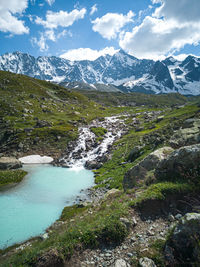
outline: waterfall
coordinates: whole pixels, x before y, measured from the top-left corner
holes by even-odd
[[[95,160],[100,162],[107,153],[110,147],[117,138],[118,140],[123,133],[125,126],[122,119],[118,116],[114,116],[112,117],[107,117],[102,121],[98,120],[94,120],[88,127],[84,126],[79,128],[79,136],[76,142],[72,144],[70,144],[70,148],[67,148],[66,155],[62,157],[60,161],[64,166],[77,168],[83,167],[89,162],[95,161]],[[90,129],[93,127],[104,127],[107,131],[103,137],[101,142],[96,142],[96,137],[94,133]]]

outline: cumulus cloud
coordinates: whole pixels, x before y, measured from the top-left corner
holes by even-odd
[[[140,58],[150,58],[155,59],[163,55],[168,55],[180,50],[182,48],[187,44],[193,45],[197,45],[200,41],[200,15],[198,19],[194,12],[194,18],[190,15],[193,11],[200,4],[199,0],[193,0],[189,1],[185,0],[152,0],[152,3],[159,3],[162,5],[157,8],[152,16],[146,16],[140,25],[133,28],[131,32],[127,32],[120,36],[120,40],[119,44],[123,49],[131,54],[136,56]],[[187,9],[189,14],[184,13]],[[175,9],[172,11],[173,7]],[[182,11],[181,6],[183,9]]]
[[[131,11],[129,11],[126,15],[115,13],[108,13],[100,18],[97,18],[93,21],[91,22],[94,24],[92,28],[94,30],[93,31],[97,32],[102,35],[102,37],[107,39],[110,40],[116,38],[121,29],[128,23],[133,21],[134,13]]]
[[[69,50],[60,56],[61,57],[72,61],[79,60],[94,60],[101,56],[108,54],[112,56],[114,54],[119,50],[115,50],[114,47],[107,47],[101,50],[95,50],[88,48],[82,48]]]
[[[9,32],[13,34],[22,34],[29,33],[29,28],[24,25],[24,21],[20,20],[17,16],[18,14],[22,14],[24,12],[28,5],[28,0],[1,0],[0,3],[0,31],[5,32]]]
[[[75,9],[68,13],[67,11],[63,11],[61,10],[58,12],[47,11],[46,18],[46,20],[44,20],[39,17],[36,18],[35,22],[38,24],[42,25],[46,28],[55,29],[59,26],[63,27],[67,27],[71,26],[74,22],[80,19],[83,19],[86,13],[86,9],[84,8],[83,8],[80,10]]]
[[[70,37],[72,33],[65,30],[64,30],[59,33],[55,34],[54,30],[50,29],[43,32],[41,32],[39,38],[33,37],[31,40],[32,45],[35,46],[35,45],[39,47],[40,51],[43,52],[48,51],[49,47],[47,43],[48,40],[55,42],[62,37],[66,36],[68,34]]]
[[[156,3],[161,3],[161,6],[155,10],[154,16],[159,17],[165,16],[165,19],[174,19],[179,22],[182,23],[195,22],[199,22],[200,20],[199,9],[200,11],[200,1],[198,0],[156,0]]]
[[[93,5],[91,8],[90,15],[93,15],[96,11],[97,13],[98,8],[97,10],[97,4]]]

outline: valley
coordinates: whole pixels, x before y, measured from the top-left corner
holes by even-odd
[[[191,266],[199,263],[199,196],[200,188],[199,181],[200,131],[200,102],[199,97],[186,97],[179,94],[153,95],[138,93],[125,94],[120,92],[97,92],[68,89],[56,84],[9,72],[0,71],[0,151],[1,157],[13,157],[18,158],[29,155],[36,154],[54,157],[54,165],[66,167],[72,167],[81,163],[81,167],[85,167],[93,171],[95,182],[94,186],[86,190],[88,198],[78,196],[72,205],[64,208],[59,219],[46,230],[45,239],[39,236],[0,251],[0,266],[103,266],[126,266],[148,266],[141,264],[147,263],[151,266],[170,266],[186,263]],[[19,185],[25,173],[19,175],[20,170],[0,170],[0,182],[12,184],[15,179]],[[176,230],[180,232],[180,236],[176,235]],[[185,242],[180,242],[183,237]]]

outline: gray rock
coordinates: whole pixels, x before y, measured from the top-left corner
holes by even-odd
[[[115,262],[114,267],[130,267],[130,266],[125,260],[121,259],[117,259]]]
[[[37,259],[36,267],[51,267],[53,266],[62,267],[64,266],[64,262],[63,259],[59,253],[56,249],[52,249],[46,252],[41,256]]]
[[[165,249],[165,255],[167,262],[168,266],[174,266],[174,264],[183,264],[183,263],[188,266],[192,266],[186,264],[192,262],[195,266],[195,263],[199,263],[200,261],[200,249],[199,245],[200,235],[200,214],[198,213],[187,213],[186,215],[181,218],[173,230],[166,244]]]
[[[86,168],[90,170],[93,169],[99,169],[102,165],[102,163],[95,160],[91,161],[87,161],[85,165]]]
[[[183,147],[173,152],[165,159],[160,162],[157,167],[155,171],[155,174],[156,178],[164,180],[164,179],[171,178],[171,179],[179,177],[188,180],[193,180],[193,181],[199,177],[200,173],[200,161],[199,163],[200,155],[200,145],[191,145],[193,146],[189,146]]]
[[[168,220],[171,222],[173,222],[175,219],[173,215],[171,213],[168,217]]]
[[[22,163],[17,159],[13,157],[1,157],[0,160],[0,169],[4,170],[9,169],[15,169],[20,168],[22,167]]]
[[[146,257],[142,258],[140,258],[139,261],[139,266],[142,267],[156,267],[156,266],[153,260],[150,259]]]
[[[181,219],[182,217],[182,215],[180,214],[176,214],[175,217],[177,220]]]
[[[168,156],[174,150],[170,147],[163,147],[151,153],[146,157],[139,163],[129,170],[127,172],[124,177],[123,181],[123,185],[124,189],[128,189],[132,188],[136,185],[138,181],[144,179],[146,176],[148,171],[150,171],[156,168],[159,162],[160,162]]]
[[[193,119],[189,119],[184,122],[182,128],[176,131],[169,141],[170,145],[177,148],[183,146],[189,145],[196,144],[200,143],[200,130],[199,132],[200,126],[200,119],[195,119],[195,118]]]
[[[121,222],[125,225],[127,229],[131,229],[129,228],[133,225],[132,224],[127,218],[120,218],[120,222]]]
[[[46,234],[41,235],[41,238],[42,240],[46,240],[48,237],[48,233],[44,233]]]
[[[141,161],[140,165],[148,171],[155,169],[159,162],[164,159],[171,153],[175,150],[170,147],[165,147],[158,149],[151,153]]]

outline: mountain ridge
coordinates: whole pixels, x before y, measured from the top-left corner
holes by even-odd
[[[120,50],[112,56],[110,55],[101,56],[93,61],[89,60],[73,61],[54,56],[40,56],[36,58],[26,53],[17,52],[9,53],[0,56],[0,70],[8,71],[19,74],[23,74],[32,77],[57,83],[72,83],[77,82],[91,85],[98,84],[110,84],[116,88],[116,91],[120,90],[124,92],[144,92],[157,94],[162,93],[180,93],[184,95],[200,95],[200,58],[190,55],[186,57],[183,61],[177,60],[171,56],[161,61],[155,61],[147,59],[140,59],[128,54],[124,50]]]

